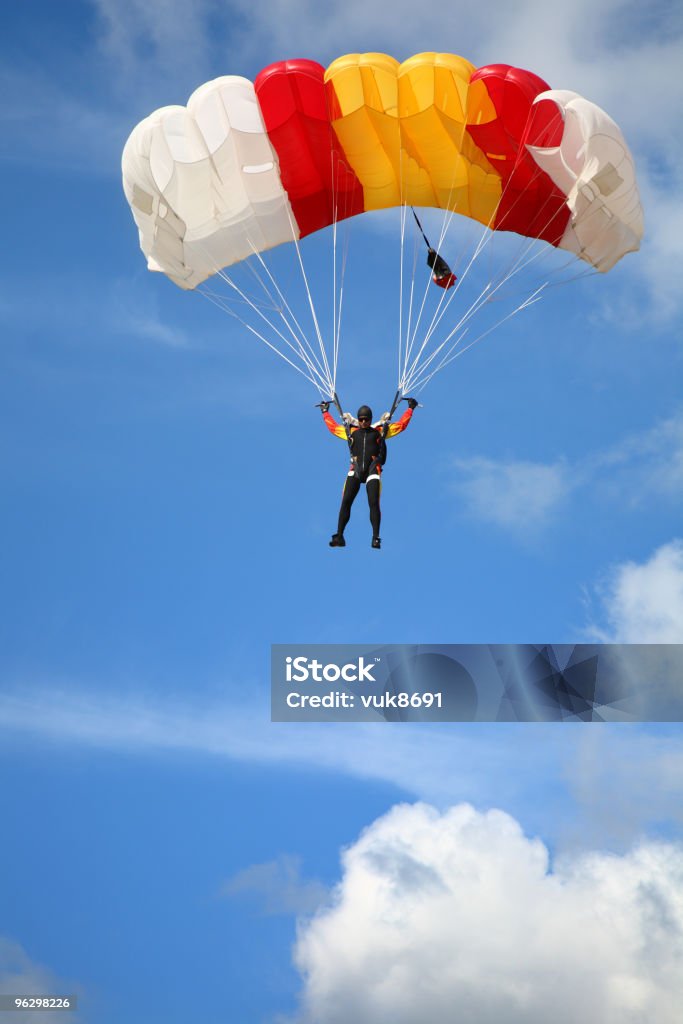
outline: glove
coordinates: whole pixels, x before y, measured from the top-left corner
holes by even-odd
[[[382,416],[380,422],[383,424],[387,424],[390,420],[390,414],[389,412],[385,412]]]
[[[328,412],[330,403],[326,401],[324,401],[320,403],[321,412],[323,413],[323,414]]]
[[[410,409],[413,410],[418,407],[419,402],[418,404],[417,399],[411,398],[406,399],[406,400]]]

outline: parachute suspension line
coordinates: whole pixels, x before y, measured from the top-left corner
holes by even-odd
[[[495,285],[493,281],[488,282],[451,331],[425,362],[418,368],[419,360],[430,337],[444,313],[444,309],[425,339],[417,355],[407,372],[403,386],[408,390],[414,387],[422,372],[427,368],[453,337],[474,315],[485,303],[490,301],[503,285],[545,253],[545,246],[529,258],[525,258],[531,249],[539,240],[535,238],[529,241],[524,251]],[[496,326],[532,303],[549,282],[545,282],[538,288],[513,311],[499,321]],[[467,268],[469,270],[477,254],[484,247],[479,245]],[[471,347],[480,338],[476,338],[464,351]],[[447,351],[452,352],[461,339]],[[488,330],[478,337],[484,336],[491,332]],[[447,363],[439,363],[439,369]],[[430,380],[436,371],[436,368],[430,375]]]
[[[519,243],[516,256],[510,262],[510,267],[515,267],[519,265],[524,266],[524,261],[528,253],[535,245],[539,245],[543,254],[553,247],[543,239],[542,235],[550,226],[559,213],[559,209],[551,213],[541,228],[541,237],[519,236]],[[510,213],[519,201],[522,196],[518,196],[510,206],[509,211]],[[537,169],[532,178],[531,183],[542,173],[540,169]],[[538,212],[540,213],[550,200],[547,196]],[[503,196],[501,196],[498,206],[502,201]]]
[[[270,319],[251,301],[241,289],[224,270],[218,270],[216,274],[234,290],[283,342],[302,362],[307,368],[312,376],[323,381],[327,387],[324,374],[312,361],[289,325],[285,320],[296,345],[292,344]],[[249,326],[247,321],[235,313],[236,318],[242,322],[245,326]],[[274,350],[279,351],[270,341],[265,343]],[[262,337],[259,332],[252,330],[257,336]]]
[[[426,278],[421,304],[412,334],[411,327],[417,259],[417,244],[414,244],[414,253],[410,293],[409,311],[404,350],[400,349],[403,333],[401,319],[399,326],[399,375],[398,382],[399,392],[405,393],[408,365],[431,283],[431,275]],[[403,148],[401,144],[401,134],[400,119],[397,119],[399,136],[400,172],[400,195],[402,211],[401,230],[400,303],[399,309],[401,318],[403,310],[403,273],[405,222],[407,215],[407,210],[404,204],[403,183]],[[432,248],[415,211],[411,204],[412,214],[428,249]],[[437,252],[446,234],[442,224]],[[448,208],[453,192],[455,178],[453,178],[447,202]],[[438,308],[440,308],[447,296],[445,290],[439,300]],[[453,298],[449,296],[446,305]]]
[[[399,277],[399,312],[397,358],[397,365],[398,373],[397,382],[400,387],[402,364],[403,332],[404,276],[404,255],[405,235],[406,207],[401,203],[400,212],[400,254]]]
[[[536,237],[529,238],[525,237],[522,242],[517,258],[513,262],[510,271],[502,283],[540,258],[546,255],[549,250],[548,244],[544,242],[542,238]],[[545,232],[550,226],[560,211],[556,209],[547,219],[542,228],[542,232]],[[578,257],[572,256],[562,267],[557,269],[560,271],[574,262]],[[538,248],[536,254],[528,258],[526,257],[536,245]]]
[[[534,244],[543,242],[541,237],[529,238],[521,235],[519,251],[521,260]],[[549,270],[549,274],[557,276],[563,272],[567,267],[578,260],[580,254],[575,254],[562,266]],[[541,229],[540,234],[544,234],[561,211],[560,207],[549,215]],[[527,187],[531,185],[544,174],[543,170],[536,164],[533,173]],[[511,174],[503,190],[496,208],[496,213],[500,206],[512,179],[513,175]],[[551,253],[555,247],[550,243],[545,243],[542,247],[542,254]],[[513,210],[523,197],[521,192],[514,200],[509,208],[508,213]],[[548,195],[536,213],[540,214],[551,199]],[[513,172],[519,162],[519,154],[512,170]],[[576,277],[587,276],[584,274],[580,274]],[[564,283],[557,280],[556,284]]]
[[[330,158],[330,168],[332,187],[333,211],[333,303],[332,344],[333,348],[332,393],[336,392],[336,379],[340,347],[344,286],[348,254],[349,239],[348,224],[344,233],[344,238],[340,274],[337,269],[338,261],[337,255],[338,245],[338,226],[339,222],[338,187],[339,159],[331,149]],[[346,219],[346,211],[342,219]]]
[[[400,217],[400,255],[399,278],[399,315],[397,349],[397,384],[398,390],[390,416],[393,415],[400,394],[402,370],[403,328],[404,278],[405,227],[406,225],[407,211],[404,201],[403,150],[401,131],[401,122],[398,116],[396,122],[398,134],[399,156],[399,195]],[[412,309],[412,278],[411,281],[411,300],[410,309]]]
[[[481,235],[474,252],[464,272],[460,275],[456,284],[450,295],[444,291],[440,297],[438,305],[419,351],[412,364],[414,368],[431,337],[436,325],[444,314],[455,297],[475,260],[488,241],[489,229],[495,214],[495,210],[487,224],[483,226]],[[419,326],[427,299],[431,278],[427,276],[422,301],[412,336],[406,348],[406,354],[403,370],[404,390],[408,385],[404,382],[408,376],[408,362],[413,349]],[[451,224],[457,211],[455,208],[451,209],[451,200],[455,184],[453,179],[447,200],[439,236],[439,240],[437,250],[442,247]],[[429,242],[414,209],[413,214],[421,234],[429,248]]]
[[[480,249],[482,242],[481,238],[474,253],[463,273],[449,295],[444,291],[440,297],[438,305],[424,339],[420,345],[417,354],[409,365],[409,360],[411,356],[431,283],[431,276],[426,279],[422,300],[414,329],[407,348],[402,377],[402,386],[404,393],[411,388],[411,379],[428,342],[435,328],[435,320],[440,320],[459,290]],[[425,236],[420,224],[421,233]]]
[[[454,327],[420,367],[419,359],[428,339],[426,339],[408,372],[406,387],[410,389],[414,386],[416,380],[420,375],[433,361],[444,348],[455,334],[462,329],[482,307],[485,303],[489,302],[501,287],[527,265],[537,258],[538,254],[521,266],[513,267],[491,288],[492,282],[488,282],[473,301]],[[530,303],[526,298],[515,311],[502,319],[500,324]],[[545,288],[547,281],[532,293],[532,297]]]
[[[401,385],[404,391],[407,386],[405,381],[409,359],[410,359],[429,291],[431,283],[431,275],[426,278],[422,299],[412,332],[406,336],[406,342],[401,379]],[[413,271],[413,285],[415,275],[416,263],[415,259]],[[412,288],[411,290],[411,309],[412,307]],[[440,300],[441,303],[443,297]]]
[[[438,305],[414,363],[419,359],[430,339],[433,331],[457,293],[469,269],[480,250],[481,244],[486,241],[487,233],[486,228],[489,228],[493,218],[493,214],[488,224],[484,226],[480,240],[475,253],[467,267],[465,273],[460,276],[453,292],[448,296],[445,290],[440,297]],[[452,203],[453,192],[455,187],[455,177],[454,177],[447,197],[436,250],[438,252],[444,244],[448,231],[457,211],[456,207]],[[406,358],[404,366],[404,378],[407,370],[408,361],[416,336],[425,305],[431,281],[427,277],[422,302],[411,341],[407,348]],[[430,243],[413,208],[413,216],[426,245],[430,248]],[[463,245],[458,263],[464,254],[466,247]]]
[[[410,387],[422,389],[432,378],[438,372],[454,360],[463,354],[481,340],[519,312],[541,300],[541,292],[547,287],[547,282],[540,286],[517,306],[514,310],[509,312],[458,351],[455,351],[470,329],[466,327],[442,357],[438,364],[427,374],[428,365],[443,347],[445,343],[441,345],[423,365]]]
[[[404,389],[410,390],[416,377],[421,370],[433,360],[450,339],[474,314],[487,301],[490,285],[487,284],[460,319],[454,328],[447,337],[434,351],[420,367],[420,360],[435,328],[431,326],[422,342],[418,351],[411,364],[405,370]]]
[[[399,181],[401,212],[400,280],[399,295],[399,333],[398,356],[398,387],[400,392],[403,388],[405,371],[410,354],[414,337],[410,335],[416,267],[416,258],[414,259],[412,273],[408,320],[404,344],[403,342],[402,313],[403,305],[403,273],[405,230],[407,211],[404,201],[403,184],[403,149],[401,135],[401,125],[400,118],[396,119],[399,138]],[[429,249],[429,244],[414,209],[411,204],[411,210],[426,243]],[[427,291],[425,290],[421,307],[415,327],[416,332],[426,299]]]
[[[292,232],[293,239],[296,249],[298,261],[307,295],[310,310],[327,378],[328,383],[330,387],[330,394],[334,393],[334,388],[332,380],[332,376],[318,320],[300,249],[299,240],[296,236],[297,232],[288,208],[288,216]]]
[[[348,256],[349,236],[348,226],[346,224],[344,234],[344,241],[339,289],[338,311],[337,326],[334,341],[334,366],[333,381],[336,389],[336,380],[337,368],[340,344],[341,320],[344,292],[344,283]]]
[[[466,333],[468,329],[466,328],[435,368],[425,376],[421,376],[426,365],[422,369],[416,379],[411,384],[411,389],[417,389],[422,390],[429,382],[435,374],[457,358],[461,356],[477,343],[495,330],[502,324],[524,309],[538,302],[542,297],[541,292],[547,287],[547,282],[540,286],[518,306],[480,334],[457,352],[455,350]]]
[[[311,357],[322,374],[326,373],[325,369],[318,358],[297,318],[293,312],[274,277],[259,251],[252,245],[253,254],[264,270],[276,291],[283,305],[297,328],[301,341],[297,338],[295,333],[281,309],[279,311],[282,318],[289,328],[291,333],[299,345],[303,342]],[[269,294],[265,285],[253,266],[249,264],[250,269],[266,292]]]
[[[410,342],[407,347],[402,378],[402,386],[404,391],[411,390],[413,377],[423,353],[437,325],[453,300],[466,276],[466,273],[461,275],[455,287],[449,296],[444,292],[439,299],[439,303],[417,352],[410,361],[412,355],[419,326],[425,306],[431,279],[427,277],[424,293]]]
[[[263,267],[300,332],[300,338],[283,312],[282,304],[278,305],[265,282],[251,262],[247,262],[248,268],[257,281],[271,304],[273,312],[277,311],[285,327],[291,336],[292,342],[281,332],[273,321],[267,317],[259,306],[222,268],[218,267],[210,260],[215,272],[252,310],[307,368],[312,382],[319,389],[316,379],[324,380],[324,368],[317,359],[302,329],[288,305],[267,266],[252,244],[252,251]],[[223,304],[217,303],[223,310],[236,318],[256,336],[263,340],[273,351],[277,351],[287,362],[292,363],[273,343],[265,338],[262,333],[256,330],[223,299]],[[302,343],[301,338],[313,357],[313,363]],[[204,294],[214,294],[205,289]]]
[[[551,288],[563,287],[578,280],[584,280],[587,278],[601,275],[598,270],[591,266],[570,277],[552,282],[548,282],[548,287]],[[564,269],[572,264],[576,260],[568,260],[563,266],[558,268],[558,273]]]
[[[335,164],[335,153],[332,147],[330,153],[330,165],[333,199],[333,314],[332,323],[333,345],[333,354],[332,393],[336,395],[336,379],[338,360],[339,332],[341,321],[341,293],[339,297],[339,312],[337,308],[337,238],[338,216],[338,205],[337,184]]]
[[[499,199],[487,222],[482,224],[481,236],[473,255],[462,277],[466,275],[467,271],[487,246],[493,248],[493,241],[495,237],[495,232],[492,226],[497,213],[504,198],[512,182],[512,174],[510,174],[503,188]],[[453,180],[445,208],[439,237],[438,248],[442,246],[454,217],[457,212],[456,208],[451,206],[451,199],[455,185]],[[543,173],[537,165],[529,184],[531,184]],[[521,194],[514,201],[509,209],[513,209],[520,200]],[[515,166],[519,160],[518,156]]]
[[[333,252],[332,256],[333,268],[333,314],[332,319],[333,351],[332,356],[333,364],[332,375],[333,393],[336,393],[336,379],[338,355],[338,344],[339,338],[337,324],[337,213],[336,194],[334,194],[333,243]],[[339,318],[341,321],[341,308],[339,311]],[[333,161],[333,154],[330,159]]]
[[[417,237],[414,237],[413,248],[413,257],[408,314],[406,329],[406,343],[405,358],[400,368],[400,373],[399,384],[402,380],[409,355],[408,340],[411,326],[413,309],[416,271],[417,267],[418,247]]]
[[[455,326],[418,370],[417,357],[410,369],[406,388],[413,388],[423,373],[448,343],[453,336],[464,326],[484,304],[492,299],[495,294],[504,284],[541,255],[544,250],[539,250],[536,254],[523,262],[518,258],[517,264],[512,268],[491,288],[491,282],[487,284]],[[546,281],[532,292],[518,307],[500,320],[494,326],[498,326],[517,313],[537,301],[548,282]],[[446,358],[459,343],[463,335],[461,335],[451,347],[433,372],[429,376],[429,380],[440,369],[452,360]],[[486,336],[494,328],[491,328],[481,334],[462,351],[466,351],[482,337]],[[538,242],[534,238],[531,243]]]
[[[198,290],[201,295],[229,315],[236,319],[249,331],[262,341],[270,349],[310,382],[311,382],[323,397],[327,394],[326,383],[321,383],[311,373],[307,373],[302,367],[291,360],[276,346],[271,343],[268,339],[234,311],[223,297],[204,289],[200,286]]]
[[[504,283],[514,275],[516,266],[514,261],[509,272],[494,285],[494,279],[490,278],[454,329],[434,353],[437,354],[454,333],[465,323],[487,302],[491,300],[493,296]],[[459,283],[452,295],[448,297],[442,310],[443,296],[435,312],[412,368],[414,370],[422,353],[428,344],[444,316],[460,285]],[[474,263],[487,246],[492,247],[492,241],[494,233],[490,226],[495,215],[495,210],[487,224],[482,226],[482,232],[473,254],[460,279],[463,282]]]
[[[475,262],[487,246],[491,246],[495,233],[492,229],[491,225],[511,181],[511,175],[504,187],[497,205],[487,224],[483,225],[481,236],[467,265],[450,295],[442,295],[424,339],[416,356],[404,375],[404,387],[408,389],[413,388],[420,358],[451,303]],[[497,291],[518,272],[534,261],[537,257],[525,258],[530,250],[539,240],[535,238],[525,241],[523,251],[512,264],[508,272],[496,284],[492,277],[453,330],[431,355],[427,364],[422,363],[422,370],[438,354],[453,336],[486,302],[491,300]],[[442,246],[456,210],[445,209],[439,239],[438,248]],[[548,219],[543,229],[545,231],[559,211],[555,211]],[[423,237],[429,245],[416,214],[416,221]],[[540,168],[536,168],[532,181],[542,173]],[[526,299],[511,315],[527,305]],[[411,340],[410,350],[411,352],[418,325]],[[424,299],[418,319],[419,322],[424,306]],[[520,199],[515,199],[512,208]],[[547,281],[540,288],[546,288]],[[545,245],[541,252],[547,251]],[[483,336],[491,331],[485,331]]]

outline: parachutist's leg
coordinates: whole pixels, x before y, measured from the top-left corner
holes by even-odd
[[[339,515],[337,535],[342,536],[350,518],[352,505],[359,491],[361,484],[356,475],[351,475],[346,478]]]
[[[366,483],[366,488],[368,500],[370,516],[373,532],[373,537],[379,537],[381,516],[380,507],[380,500],[381,482],[379,477],[371,476]]]

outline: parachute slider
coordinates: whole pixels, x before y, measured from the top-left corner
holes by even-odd
[[[432,270],[432,279],[438,286],[447,290],[455,284],[457,278],[445,260],[432,247],[428,247],[427,264]]]

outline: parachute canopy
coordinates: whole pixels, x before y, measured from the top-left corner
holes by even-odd
[[[388,55],[374,53],[339,57],[326,69],[309,59],[275,63],[260,72],[254,83],[237,76],[221,77],[198,88],[185,106],[167,106],[156,111],[136,126],[125,146],[122,162],[124,190],[134,216],[149,269],[163,272],[182,288],[193,289],[217,270],[365,211],[405,205],[435,207],[465,215],[494,230],[512,231],[570,251],[600,271],[608,271],[625,253],[639,249],[643,223],[632,157],[617,125],[603,110],[572,92],[552,90],[534,73],[498,63],[477,69],[462,56],[424,52],[400,64]]]

